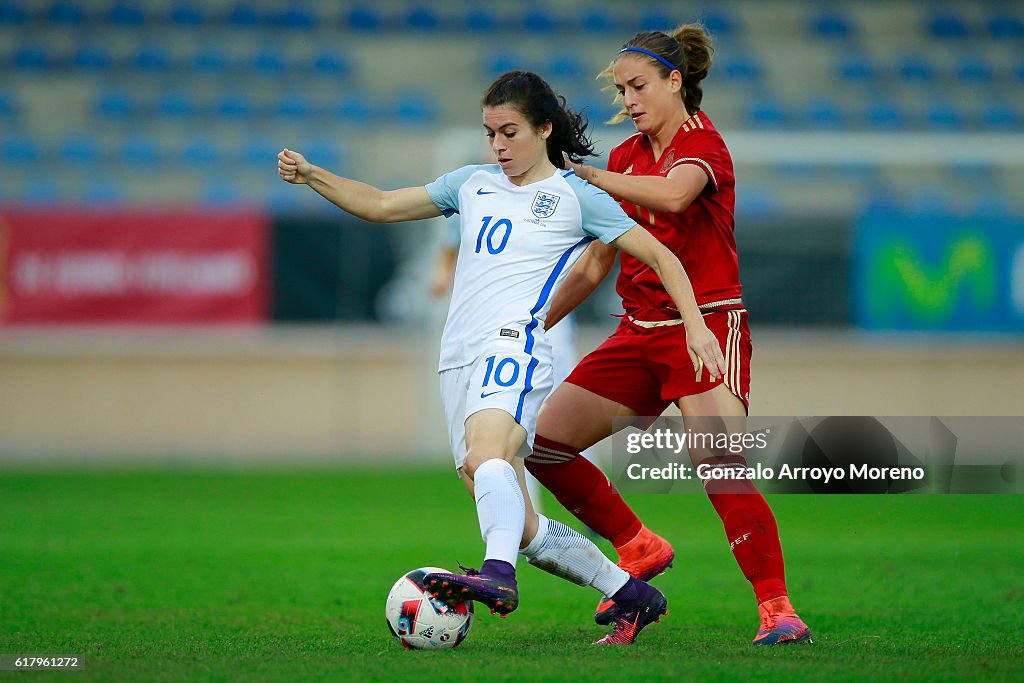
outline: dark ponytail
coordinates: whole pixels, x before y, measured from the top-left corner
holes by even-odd
[[[481,107],[511,106],[521,113],[534,129],[538,129],[550,120],[553,129],[546,142],[548,158],[556,168],[565,168],[564,154],[574,163],[581,162],[584,157],[594,155],[594,145],[586,134],[588,123],[585,114],[572,112],[568,107],[564,97],[556,95],[548,83],[535,73],[523,71],[511,71],[497,78],[488,88],[481,100]]]

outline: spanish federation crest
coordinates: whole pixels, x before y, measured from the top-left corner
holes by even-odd
[[[548,218],[552,216],[560,199],[559,195],[555,195],[541,191],[538,191],[534,198],[531,209],[534,216],[541,219]]]

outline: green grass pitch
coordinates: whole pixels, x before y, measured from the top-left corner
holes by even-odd
[[[520,563],[521,608],[503,621],[481,610],[471,633],[457,651],[405,652],[388,633],[383,616],[383,602],[392,583],[405,571],[423,565],[478,565],[483,551],[471,502],[450,470],[397,468],[287,472],[180,471],[0,473],[0,653],[76,653],[88,661],[83,672],[0,673],[19,680],[102,681],[262,681],[389,680],[400,681],[899,680],[942,681],[1023,679],[1024,498],[1017,496],[774,496],[771,501],[781,526],[793,601],[816,635],[813,646],[765,649],[750,646],[758,622],[751,591],[732,560],[718,520],[706,499],[696,496],[634,496],[630,499],[643,519],[677,545],[676,567],[655,581],[669,596],[670,616],[643,633],[636,647],[620,649],[590,647],[605,631],[591,622],[596,592],[567,584]],[[568,515],[546,498],[547,511],[566,522]]]

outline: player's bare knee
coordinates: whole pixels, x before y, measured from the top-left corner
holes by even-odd
[[[498,456],[481,452],[471,448],[467,453],[465,461],[462,469],[463,473],[471,479],[475,479],[475,474],[478,468],[485,462],[492,459],[503,459]]]

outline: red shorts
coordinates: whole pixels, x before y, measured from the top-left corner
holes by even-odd
[[[648,328],[640,327],[625,317],[615,332],[595,350],[583,358],[565,381],[626,406],[642,416],[658,416],[672,403],[681,397],[703,393],[722,383],[748,407],[752,346],[746,310],[712,311],[704,315],[705,323],[721,344],[727,371],[725,376],[712,381],[706,367],[696,374],[687,351],[684,325]]]

